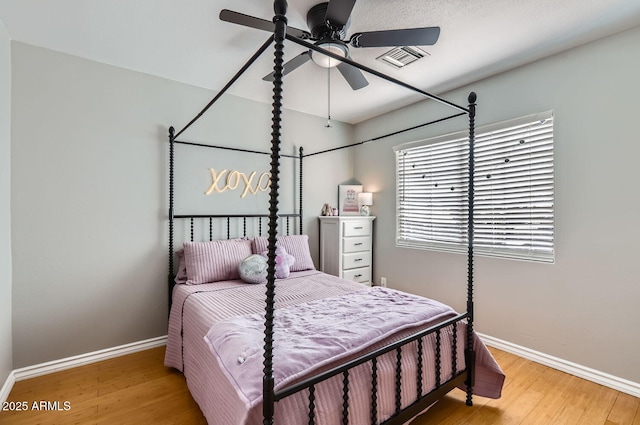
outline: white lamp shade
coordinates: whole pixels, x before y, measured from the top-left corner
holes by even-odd
[[[322,53],[310,50],[310,55],[312,60],[318,65],[324,68],[330,68],[335,67],[342,62],[326,55]],[[322,48],[335,54],[342,57],[347,57],[347,48],[343,44],[322,42],[316,45]]]
[[[358,203],[361,205],[366,205],[368,206],[373,205],[373,200],[372,193],[368,192],[362,192],[358,194]]]

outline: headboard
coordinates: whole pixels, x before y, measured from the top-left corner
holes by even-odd
[[[169,128],[169,218],[168,287],[169,309],[171,305],[173,289],[175,285],[175,244],[187,241],[196,242],[245,237],[263,236],[267,229],[270,214],[259,214],[255,213],[243,214],[230,213],[214,214],[175,214],[174,178],[175,166],[175,145],[186,145],[214,149],[228,150],[243,153],[265,155],[272,155],[270,153],[224,146],[217,146],[176,140],[174,127]],[[278,224],[279,234],[303,234],[303,148],[299,147],[299,155],[290,155],[280,154],[281,157],[298,160],[297,175],[292,177],[299,183],[297,210],[291,213],[278,213]],[[181,241],[176,241],[176,226],[181,226]]]

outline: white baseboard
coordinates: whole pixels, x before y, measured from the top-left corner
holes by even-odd
[[[561,371],[636,397],[640,397],[640,383],[638,383],[621,378],[565,360],[518,345],[486,335],[477,333],[486,345],[493,347]]]
[[[13,370],[9,375],[0,393],[0,404],[6,401],[15,382],[64,370],[97,362],[141,351],[166,345],[167,336],[163,336],[154,338],[97,351],[71,357]]]
[[[640,398],[640,384],[549,355],[490,336],[478,333],[485,344],[544,365],[596,383]],[[166,344],[167,336],[155,338],[98,351],[14,370],[10,373],[0,392],[0,404],[6,401],[15,382],[59,371],[96,362],[161,346]]]
[[[1,390],[0,391],[0,405],[2,405],[7,399],[12,389],[15,382],[15,380],[14,371],[11,371],[4,384]]]

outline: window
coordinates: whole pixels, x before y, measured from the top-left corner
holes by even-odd
[[[547,262],[554,262],[554,180],[553,157],[553,116],[551,111],[477,129],[475,143],[474,253],[484,255]],[[466,252],[468,211],[467,201],[468,185],[468,133],[463,132],[395,147],[397,178],[397,219],[396,242],[397,246],[461,252]]]

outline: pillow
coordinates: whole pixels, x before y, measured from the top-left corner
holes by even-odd
[[[179,263],[178,270],[174,280],[176,284],[183,284],[187,282],[187,277],[186,264],[184,258],[184,249],[181,249],[176,252],[176,256],[178,257]]]
[[[267,282],[267,261],[265,257],[256,254],[252,254],[241,262],[238,269],[240,277],[244,282],[254,284],[262,284]]]
[[[240,279],[238,267],[243,260],[252,254],[251,249],[251,241],[244,239],[234,239],[232,240],[219,240],[207,242],[184,242],[184,254],[187,276],[186,284],[196,284],[209,283],[218,281]]]
[[[280,246],[276,246],[276,254],[275,277],[281,279],[287,278],[290,274],[290,270],[291,266],[295,263],[295,257],[287,253],[285,249]],[[260,255],[266,260],[268,257],[268,251],[263,251]]]
[[[307,235],[288,235],[278,237],[277,246],[282,246],[288,254],[292,255],[295,259],[295,263],[291,266],[290,271],[316,270],[315,269],[309,250],[308,237]],[[265,237],[255,237],[253,240],[253,253],[261,253],[268,250],[268,239]]]

